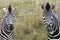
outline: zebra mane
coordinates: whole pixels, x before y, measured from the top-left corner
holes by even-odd
[[[12,5],[9,5],[8,10],[11,14],[11,8],[12,10],[11,6]]]
[[[46,7],[45,7],[47,10],[48,12],[50,8],[50,5],[47,1]]]

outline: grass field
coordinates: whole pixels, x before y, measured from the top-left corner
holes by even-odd
[[[47,35],[46,35],[47,34],[44,25],[43,25],[43,19],[42,19],[42,9],[41,9],[41,5],[39,4],[44,3],[45,4],[47,2],[47,0],[0,0],[0,19],[2,19],[4,14],[3,14],[3,10],[2,9],[3,7],[6,7],[7,9],[8,5],[10,5],[15,8],[15,13],[14,14],[15,14],[15,18],[14,19],[16,20],[14,21],[14,40],[47,40]],[[51,4],[55,4],[55,9],[57,13],[60,14],[60,5],[59,5],[60,3],[59,3],[60,2],[59,0],[56,0],[54,1],[54,0],[49,0],[49,1]],[[56,3],[56,4],[55,3]]]

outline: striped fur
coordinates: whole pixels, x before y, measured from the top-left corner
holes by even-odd
[[[7,12],[5,9],[5,13],[3,14],[5,14],[4,18],[0,21],[0,40],[13,40],[13,35],[14,31],[12,30],[14,29],[13,26],[14,28],[13,23],[14,16],[13,11],[11,7],[12,6],[9,6]]]
[[[60,18],[59,17],[54,10],[53,8],[52,10],[52,6],[48,3],[45,5],[49,8],[44,8],[43,11],[43,18],[44,24],[46,28],[48,37],[48,40],[60,40]],[[49,6],[48,7],[48,5],[49,5]]]

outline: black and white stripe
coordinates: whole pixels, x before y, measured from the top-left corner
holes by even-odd
[[[51,18],[51,20],[49,24],[45,19],[45,17],[43,16],[44,25],[45,25],[45,27],[48,27],[48,28],[45,29],[48,31],[48,37],[49,39],[54,39],[55,40],[55,39],[59,39],[60,38],[60,33],[59,33],[59,24],[58,24],[58,19],[55,19],[55,17]],[[52,32],[49,31],[48,29],[51,27],[51,30]],[[54,21],[57,21],[57,22],[55,22],[54,24],[53,19]],[[49,27],[48,26],[49,26]],[[49,33],[50,32],[50,33]]]
[[[14,30],[13,32],[14,27],[13,27],[14,15],[13,10],[10,5],[7,10],[5,8],[4,10],[5,14],[4,12],[5,15],[3,19],[1,20],[0,25],[0,40],[13,40],[13,36]]]
[[[51,5],[49,3],[46,4],[47,7],[43,9],[43,21],[44,21],[44,25],[45,25],[47,32],[47,35],[48,35],[48,40],[60,40],[60,19],[56,13],[52,8]],[[48,7],[48,8],[47,8]]]

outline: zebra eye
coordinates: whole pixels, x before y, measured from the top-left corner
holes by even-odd
[[[7,19],[6,21],[8,21]]]

